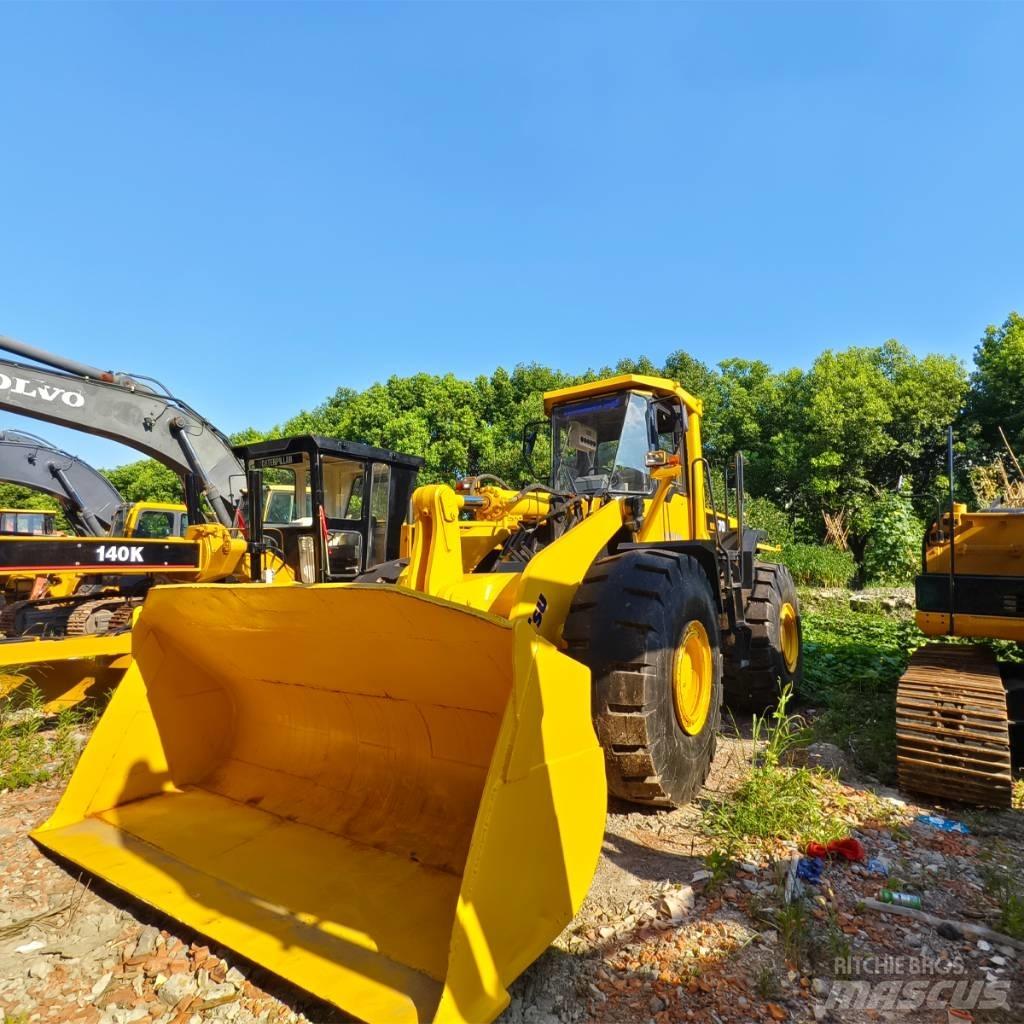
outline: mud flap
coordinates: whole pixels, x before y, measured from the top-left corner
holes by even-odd
[[[601,847],[606,801],[603,759],[590,722],[589,673],[521,622],[510,622],[392,586],[356,585],[275,588],[246,585],[165,587],[152,590],[133,632],[133,662],[95,731],[54,814],[33,836],[43,846],[359,1018],[370,1021],[491,1020],[508,1002],[506,987],[568,923],[587,891]]]

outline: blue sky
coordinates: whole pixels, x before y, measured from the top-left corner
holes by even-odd
[[[711,362],[732,354],[805,367],[821,348],[898,338],[916,350],[970,354],[983,326],[1024,305],[1024,204],[1020,6],[553,4],[99,4],[0,5],[3,82],[0,98],[0,331],[92,363],[157,376],[225,430],[271,425],[343,386],[421,370],[469,375],[532,359],[576,370],[644,352],[657,359],[680,346]],[[0,425],[34,430],[103,465],[134,457],[112,444],[0,415]]]

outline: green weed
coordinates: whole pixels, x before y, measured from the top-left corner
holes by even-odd
[[[793,901],[782,906],[775,915],[780,940],[785,957],[791,964],[800,965],[806,957],[811,926],[803,899],[794,899]]]
[[[755,719],[753,732],[755,743],[754,760],[745,778],[734,793],[706,802],[703,809],[703,827],[708,834],[735,849],[746,842],[776,838],[791,838],[803,843],[811,840],[825,842],[847,834],[847,827],[840,818],[825,808],[835,800],[834,794],[825,792],[831,777],[818,769],[781,767],[784,754],[804,740],[804,724],[802,719],[786,712],[791,693],[787,687],[775,712],[766,719]]]
[[[90,714],[75,708],[64,709],[54,718],[45,716],[43,695],[36,686],[21,686],[12,696],[0,700],[0,789],[14,789],[26,787],[53,777],[64,778],[70,774],[79,753],[77,734],[90,720]]]
[[[1000,911],[997,929],[1017,939],[1024,939],[1024,892],[1019,881],[1007,871],[994,865],[987,865],[983,870],[983,881],[988,892],[997,903]]]
[[[773,965],[764,965],[758,970],[754,984],[755,990],[760,998],[765,1001],[777,998],[781,992],[776,971]]]
[[[752,738],[755,749],[763,747],[760,751],[761,763],[770,768],[777,768],[788,753],[795,748],[806,744],[809,740],[806,723],[802,716],[788,714],[788,706],[793,696],[792,684],[786,684],[783,688],[775,709],[767,716],[754,716],[752,724]]]
[[[710,872],[711,876],[707,881],[707,891],[711,893],[715,892],[731,877],[735,869],[735,848],[731,842],[726,849],[712,849],[704,858],[705,869]]]

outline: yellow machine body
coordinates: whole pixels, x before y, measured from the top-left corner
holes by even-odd
[[[42,692],[47,712],[107,694],[120,680],[130,661],[130,633],[116,633],[14,638],[0,642],[0,699],[8,697],[21,686],[34,685]],[[202,582],[248,577],[246,542],[216,523],[188,526],[185,538],[139,541],[144,544],[197,545],[197,567],[160,570],[169,577]],[[294,582],[293,571],[275,555],[267,554],[264,565],[272,571],[269,578],[275,586],[289,585]],[[53,598],[68,596],[51,590],[46,596]],[[78,578],[85,578],[96,567],[88,567]],[[58,540],[74,543],[77,539],[69,537]],[[109,565],[103,572],[111,573]]]
[[[373,1022],[488,1021],[507,1003],[506,985],[548,945],[578,907],[589,886],[602,840],[606,797],[603,759],[590,722],[589,674],[530,627],[386,585],[325,584],[277,588],[248,585],[165,587],[152,590],[133,630],[133,661],[89,743],[53,817],[33,835],[42,845],[362,1019]]]
[[[44,713],[51,714],[109,692],[121,678],[130,661],[131,635],[123,632],[91,636],[77,636],[58,639],[32,638],[0,642],[0,699],[6,698],[19,688],[27,685],[34,686],[42,696]]]
[[[1020,682],[1014,666],[998,664],[994,652],[982,645],[930,643],[915,652],[898,685],[896,699],[896,763],[901,787],[911,792],[978,805],[1010,809],[1012,805],[1015,761],[1019,766],[1020,742],[1016,721],[1020,719]],[[916,579],[916,622],[928,636],[1024,641],[1024,510],[998,507],[971,513],[964,504],[956,504],[930,525],[924,543],[924,570]]]
[[[644,499],[574,497],[572,524],[515,572],[472,573],[526,525],[543,523],[552,511],[545,491],[516,492],[471,481],[417,488],[403,543],[410,560],[397,585],[322,583],[290,587],[174,585],[152,589],[131,633],[134,659],[88,745],[52,818],[32,834],[40,844],[362,1020],[374,1022],[489,1021],[508,1003],[507,987],[568,924],[586,894],[600,854],[608,798],[604,756],[592,726],[590,669],[563,653],[562,628],[581,579],[612,538],[629,529],[637,540],[707,539],[716,525],[706,510],[700,438],[701,403],[670,381],[623,376],[544,396],[548,408],[609,393],[680,402],[687,460],[658,451],[648,474],[658,483]]]
[[[61,559],[59,567],[44,565],[19,567],[17,571],[0,574],[5,600],[9,602],[29,598],[61,598],[73,595],[84,580],[85,573],[66,570],[66,561]],[[178,536],[174,533],[152,532],[154,523],[166,522],[168,526],[185,522],[186,507],[180,504],[146,501],[123,505],[118,510],[110,533],[111,539],[122,538]],[[17,544],[29,537],[45,536],[50,539],[62,541],[64,545],[76,543],[77,538],[56,533],[53,528],[54,513],[47,511],[0,509],[0,519],[5,525],[10,519],[11,529],[0,532],[0,543]],[[34,530],[29,529],[45,516],[45,520]]]
[[[951,624],[948,609],[948,575],[950,571],[950,512],[931,526],[925,542],[925,573],[918,578],[917,625],[926,635],[989,638],[1024,642],[1024,511],[1007,509],[969,512],[964,504],[955,504],[952,517],[952,536],[955,542],[954,560],[958,592],[957,609]]]

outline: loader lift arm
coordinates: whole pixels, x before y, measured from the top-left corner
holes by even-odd
[[[231,528],[245,475],[233,453],[228,438],[191,407],[155,381],[132,377],[122,373],[102,370],[0,335],[0,349],[32,361],[39,366],[0,358],[0,409],[120,442],[152,458],[181,475],[185,481],[194,480],[221,524]],[[189,517],[195,523],[205,519],[192,488],[185,486]]]
[[[118,491],[103,475],[79,458],[34,435],[19,431],[0,431],[0,480],[49,495],[57,499],[78,535],[102,536],[108,532],[117,509],[122,500]]]

